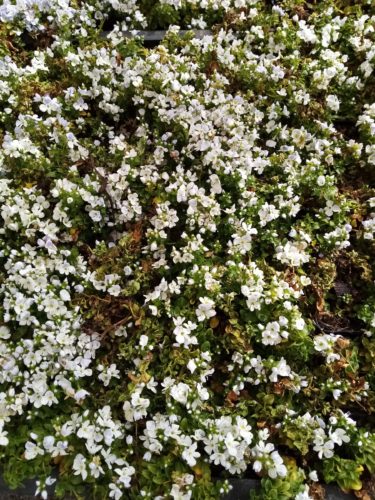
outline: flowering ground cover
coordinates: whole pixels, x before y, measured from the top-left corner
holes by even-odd
[[[344,490],[355,490],[362,500],[371,499],[371,475],[375,473],[374,393],[375,325],[375,102],[375,12],[369,1],[158,0],[3,0],[0,10],[0,223],[0,466],[4,479],[14,488],[28,478],[37,479],[37,492],[46,497],[46,487],[54,483],[55,495],[106,499],[219,499],[229,488],[229,477],[261,478],[259,491],[252,493],[252,499],[322,499],[321,483],[336,483]],[[155,48],[146,48],[140,38],[124,39],[120,30],[169,29],[166,38]],[[178,29],[212,29],[212,35],[197,40],[192,34],[179,36]]]

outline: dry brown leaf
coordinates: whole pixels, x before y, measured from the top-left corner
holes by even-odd
[[[216,316],[210,319],[210,323],[209,323],[211,328],[214,329],[218,327],[219,323],[220,323],[218,318]]]

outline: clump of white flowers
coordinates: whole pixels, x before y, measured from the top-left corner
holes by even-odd
[[[340,356],[335,350],[336,343],[340,336],[331,334],[322,334],[314,336],[314,349],[326,357],[326,362],[331,363],[336,360],[340,359]]]
[[[194,499],[219,498],[229,492],[229,477],[260,477],[260,489],[255,498],[312,499],[311,482],[334,482],[346,490],[362,490],[362,474],[374,473],[375,437],[371,423],[374,400],[373,362],[375,331],[374,243],[375,227],[375,107],[373,96],[375,62],[375,14],[367,0],[358,1],[353,9],[344,2],[262,2],[258,0],[26,0],[4,0],[0,6],[0,454],[3,476],[13,487],[33,477],[37,494],[46,499],[53,489],[58,497],[82,495],[93,486],[96,498]],[[138,32],[147,29],[167,30],[159,45],[149,47]],[[192,28],[208,32],[185,33]]]

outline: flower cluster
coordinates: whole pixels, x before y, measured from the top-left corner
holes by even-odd
[[[52,486],[57,497],[85,495],[90,488],[94,498],[199,499],[219,498],[230,490],[230,477],[260,477],[260,490],[252,498],[313,499],[316,481],[337,483],[366,497],[366,475],[375,471],[375,434],[369,417],[375,412],[374,374],[375,344],[375,105],[373,101],[375,70],[375,13],[368,1],[311,2],[242,0],[4,0],[0,10],[0,464],[6,482],[15,487],[28,477],[37,480],[36,489],[45,499]],[[137,31],[148,28],[168,30],[165,38],[158,46],[147,47]],[[200,37],[180,30],[211,29]],[[133,39],[122,35],[130,29]]]

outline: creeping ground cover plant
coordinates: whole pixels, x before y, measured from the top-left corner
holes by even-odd
[[[0,474],[13,489],[28,479],[36,480],[36,493],[46,498],[51,486],[57,498],[210,500],[222,498],[230,489],[230,478],[259,478],[259,489],[251,493],[253,499],[288,500],[323,499],[323,485],[331,482],[363,499],[374,498],[375,448],[375,76],[375,9],[371,1],[143,0],[1,0],[0,17]],[[146,47],[137,30],[167,29],[166,37],[155,47]],[[191,29],[211,30],[202,39],[195,38]],[[122,31],[132,31],[133,38],[124,37]]]

